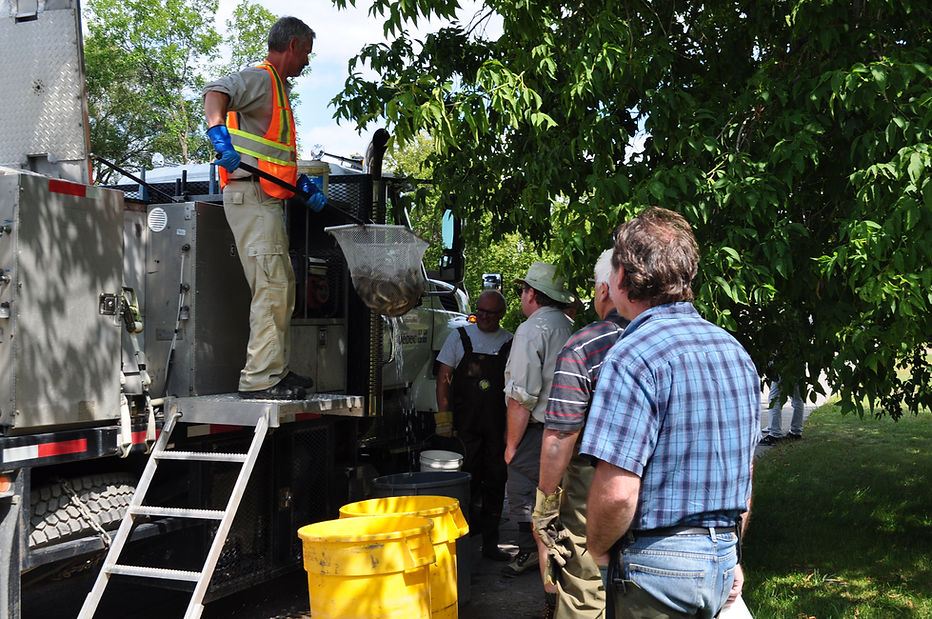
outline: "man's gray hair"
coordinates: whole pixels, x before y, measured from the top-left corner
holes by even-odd
[[[605,249],[600,255],[594,267],[594,274],[595,284],[604,283],[609,283],[612,267],[611,261],[613,249]]]
[[[282,52],[286,50],[291,40],[296,39],[312,43],[316,36],[315,32],[301,20],[294,17],[286,16],[277,20],[270,29],[268,37],[268,47],[270,51]]]

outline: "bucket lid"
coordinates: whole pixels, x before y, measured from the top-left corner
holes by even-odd
[[[442,470],[432,470],[428,471],[398,473],[381,476],[374,479],[373,484],[376,488],[396,490],[403,490],[412,494],[422,494],[418,491],[426,489],[449,488],[453,485],[467,489],[472,474],[464,471]],[[393,494],[400,494],[394,491]]]
[[[320,522],[304,526],[298,529],[298,535],[303,541],[318,542],[363,542],[398,539],[418,534],[429,533],[433,526],[433,521],[423,517],[415,517],[405,514],[382,514],[372,516],[364,521],[352,522],[340,519]]]
[[[433,524],[430,534],[432,542],[437,543],[455,540],[467,534],[469,530],[458,499],[446,496],[428,495],[402,495],[361,501],[348,504],[340,508],[340,519],[391,514],[430,518]]]
[[[422,459],[426,458],[431,460],[440,461],[463,461],[463,455],[457,452],[442,450],[426,450],[419,453]]]
[[[330,171],[330,165],[327,163],[320,160],[298,160],[298,169],[299,173],[303,173],[312,176],[329,175]]]

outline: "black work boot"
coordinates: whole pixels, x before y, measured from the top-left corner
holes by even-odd
[[[283,380],[287,384],[293,386],[300,387],[304,389],[309,389],[313,388],[314,382],[312,378],[308,376],[303,376],[291,371],[290,370]]]
[[[306,397],[306,393],[303,387],[288,384],[285,379],[277,384],[262,390],[252,391],[239,391],[239,396],[244,399],[267,400],[304,400]]]
[[[497,561],[510,561],[512,558],[512,554],[500,548],[498,544],[498,536],[489,536],[483,535],[482,551],[482,555],[486,558]]]

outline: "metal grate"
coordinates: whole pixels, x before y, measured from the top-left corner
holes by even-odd
[[[372,197],[372,181],[368,175],[333,175],[329,177],[328,201],[359,219],[367,220],[371,217],[370,208]]]
[[[329,425],[293,432],[291,445],[292,461],[291,474],[294,509],[293,531],[305,525],[335,517],[336,506],[331,504],[330,497],[332,493],[331,481],[334,475],[333,464],[335,457],[331,426]],[[301,540],[295,534],[292,541],[292,556],[297,559],[302,556]]]
[[[372,183],[369,175],[334,175],[328,177],[328,199],[332,204],[354,216],[361,219],[369,219],[372,194]],[[198,196],[205,199],[209,196],[211,201],[222,202],[221,193],[211,193],[211,183],[207,181],[188,181],[182,185],[180,176],[176,181],[151,183],[150,186],[173,197]],[[165,203],[165,197],[152,191],[144,191],[136,182],[128,184],[110,185],[106,187],[123,191],[127,198],[145,200],[150,203]],[[214,187],[219,191],[219,183]]]
[[[237,584],[254,582],[267,563],[271,553],[269,534],[271,523],[273,502],[268,482],[271,478],[272,462],[272,452],[266,444],[260,453],[214,572],[210,589],[237,589]],[[237,473],[236,468],[217,463],[208,465],[208,473],[204,478],[204,483],[210,485],[211,501],[214,505],[224,505]]]

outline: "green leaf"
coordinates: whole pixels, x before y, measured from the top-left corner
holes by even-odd
[[[723,291],[727,297],[732,298],[734,297],[731,286],[725,279],[719,276],[715,276],[713,279],[719,286]]]
[[[666,192],[666,186],[662,182],[654,181],[650,183],[649,189],[651,194],[655,199],[659,200],[663,200]]]
[[[917,182],[922,175],[925,169],[923,158],[918,152],[913,152],[910,156],[908,168],[909,179],[914,182]]]
[[[872,75],[880,90],[884,90],[886,88],[887,80],[887,74],[886,70],[882,67],[876,64],[871,66],[871,71]]]

